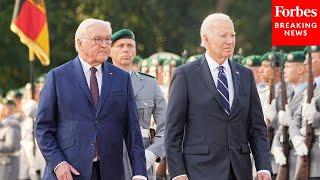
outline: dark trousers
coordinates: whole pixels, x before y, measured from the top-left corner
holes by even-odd
[[[230,163],[230,167],[228,180],[237,180],[236,176],[235,175],[231,164]]]
[[[92,171],[91,179],[89,180],[101,180],[100,165],[99,161],[95,161],[97,162],[93,162]]]

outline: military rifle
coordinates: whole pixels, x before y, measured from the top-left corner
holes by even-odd
[[[276,47],[274,45],[272,48],[272,54],[270,54],[268,58],[269,58],[271,67],[271,75],[269,81],[269,91],[270,89],[269,98],[269,102],[267,103],[271,104],[273,99],[275,99],[275,88],[274,83],[275,75],[275,71],[276,59],[277,61],[275,54]],[[266,120],[268,131],[268,135],[269,145],[271,149],[271,147],[274,135],[274,130],[271,125],[272,120],[271,120],[267,118]],[[267,111],[266,113],[268,113]]]
[[[306,131],[305,143],[308,149],[308,154],[304,156],[298,156],[297,163],[297,169],[294,180],[308,180],[310,176],[310,151],[312,146],[312,142],[314,134],[313,133],[312,124],[308,124],[308,119],[304,122],[301,123],[305,123]],[[308,78],[307,97],[307,103],[310,103],[313,97],[313,91],[314,89],[313,84],[314,78],[313,80],[312,63],[311,52],[312,48],[311,46],[307,53],[307,58],[308,74]]]
[[[284,156],[286,157],[287,161],[288,162],[284,165],[281,165],[278,170],[278,174],[276,178],[276,180],[289,180],[289,141],[288,126],[282,126],[282,134],[280,138],[280,141],[282,145],[283,149]],[[285,107],[287,103],[287,93],[286,84],[284,78],[284,58],[281,58],[280,63],[280,72],[281,90],[281,109],[282,111],[286,111]],[[281,55],[283,54],[281,50]]]

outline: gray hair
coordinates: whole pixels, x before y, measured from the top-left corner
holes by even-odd
[[[111,34],[112,34],[112,30],[110,22],[97,19],[91,18],[90,18],[82,21],[79,25],[76,31],[74,40],[75,42],[75,48],[78,53],[77,39],[79,39],[83,37],[87,32],[88,29],[92,26],[99,23],[104,25],[109,29]]]
[[[208,15],[203,21],[200,30],[201,42],[201,46],[205,48],[206,48],[206,46],[203,40],[203,36],[205,35],[209,35],[212,31],[212,25],[218,21],[230,21],[232,22],[231,18],[227,15],[222,13],[215,13]]]

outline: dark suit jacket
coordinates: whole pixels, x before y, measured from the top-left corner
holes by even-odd
[[[245,180],[252,179],[252,168],[250,158],[250,149],[252,150],[255,160],[257,170],[271,170],[271,165],[269,147],[267,137],[267,131],[252,71],[234,62],[230,61],[229,62],[231,68],[234,88],[234,98],[231,110],[230,117],[225,113],[220,103],[217,89],[211,75],[205,56],[203,55],[199,60],[188,63],[176,69],[170,89],[167,116],[165,138],[165,146],[167,154],[169,170],[171,177],[187,174],[190,180],[198,180],[227,179],[231,165],[238,180]]]
[[[126,72],[108,63],[103,63],[102,68],[103,72],[102,79],[102,84],[98,109],[97,112],[93,105],[93,101],[78,57],[67,63],[50,71],[47,76],[45,84],[40,96],[39,108],[36,120],[36,125],[35,134],[40,149],[46,160],[47,166],[43,179],[56,179],[53,169],[61,162],[65,160],[80,172],[80,176],[75,176],[74,179],[90,179],[91,175],[96,138],[98,142],[102,179],[119,180],[124,179],[123,163],[122,159],[123,151],[123,138],[126,142],[129,156],[133,170],[133,175],[142,175],[146,176],[145,158],[140,129],[138,122],[137,109],[135,104],[131,82],[129,73]]]

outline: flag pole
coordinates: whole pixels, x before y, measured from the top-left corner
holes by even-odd
[[[35,55],[31,48],[29,46],[29,79],[31,86],[31,91],[32,99],[35,100],[35,89],[34,78],[35,80],[34,65]]]

